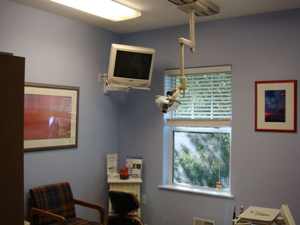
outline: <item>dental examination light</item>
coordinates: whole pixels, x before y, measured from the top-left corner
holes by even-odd
[[[187,81],[184,70],[185,68],[184,58],[184,54],[185,46],[188,46],[190,48],[191,52],[195,52],[196,43],[195,38],[195,16],[209,16],[217,14],[220,10],[219,7],[209,0],[167,0],[170,2],[178,6],[178,8],[189,15],[189,31],[190,35],[189,39],[184,38],[182,37],[178,39],[179,44],[180,46],[180,50],[179,54],[180,58],[180,84],[174,89],[166,93],[166,96],[158,95],[155,97],[155,101],[162,113],[166,113],[171,111],[175,111],[180,104],[181,103],[177,100],[182,93],[183,95],[187,87]]]

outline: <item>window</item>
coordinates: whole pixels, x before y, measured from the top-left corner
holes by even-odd
[[[221,182],[223,192],[230,192],[230,160],[231,138],[232,93],[231,66],[219,66],[217,67],[211,67],[186,69],[188,88],[184,96],[179,99],[181,103],[177,110],[166,115],[166,125],[169,129],[170,133],[168,161],[169,163],[169,184],[195,188],[215,189],[217,182]],[[165,78],[165,91],[172,89],[179,83],[179,70],[167,70]]]

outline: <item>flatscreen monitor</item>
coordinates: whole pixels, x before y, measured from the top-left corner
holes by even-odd
[[[151,79],[153,70],[153,65],[155,54],[155,49],[133,46],[116,44],[112,44],[110,58],[108,74],[108,82],[114,84],[126,86],[131,87],[150,87],[151,83]]]

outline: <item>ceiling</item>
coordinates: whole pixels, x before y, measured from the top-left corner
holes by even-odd
[[[48,0],[12,0],[18,2],[68,17],[75,18],[83,21],[112,31],[118,33],[127,33],[153,29],[173,26],[187,23],[187,19],[185,15],[172,4],[166,0],[116,0],[142,11],[142,16],[136,19],[120,22],[113,22],[90,15],[59,5]],[[202,17],[198,19],[200,21],[215,20],[256,14],[268,12],[285,10],[289,9],[300,8],[300,0],[213,0],[221,9],[221,13],[215,16],[209,17]]]

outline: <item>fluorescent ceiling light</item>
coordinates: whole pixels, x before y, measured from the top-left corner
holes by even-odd
[[[104,18],[113,21],[121,21],[135,18],[141,16],[141,12],[138,11],[134,9],[128,7],[112,0],[49,0],[56,3],[57,3],[76,9],[90,14],[96,16]]]

